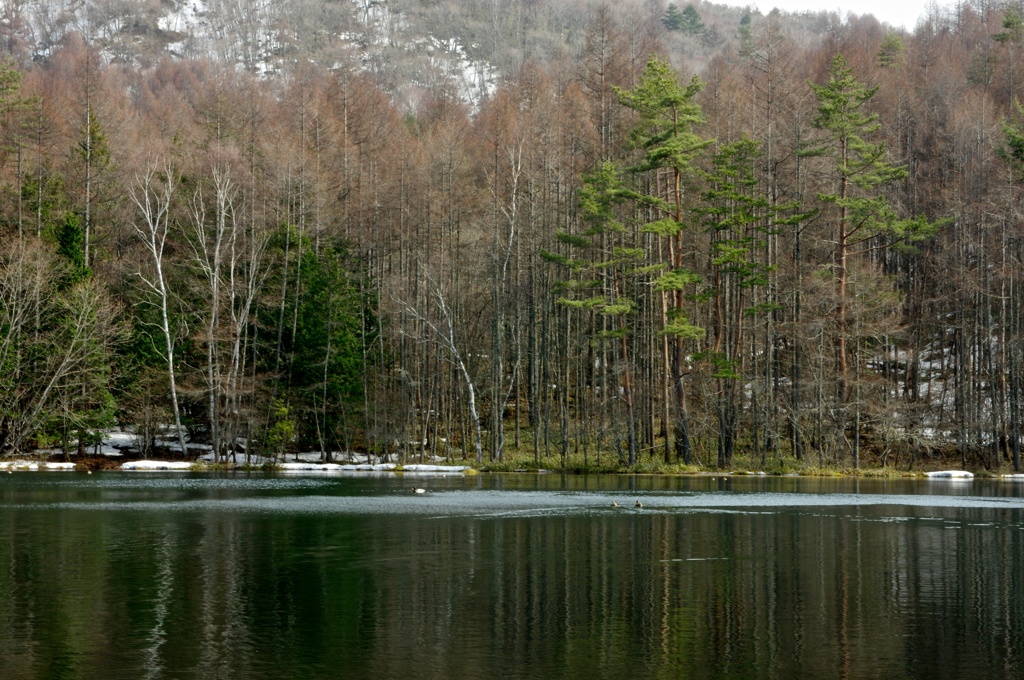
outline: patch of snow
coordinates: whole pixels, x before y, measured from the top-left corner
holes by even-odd
[[[75,470],[76,464],[72,462],[49,462],[41,464],[41,469],[52,471],[70,471]]]
[[[41,462],[22,460],[14,460],[12,461],[0,461],[0,470],[6,470],[9,472],[14,470],[23,471],[36,471],[40,470],[53,471],[73,471],[76,466],[74,462]]]
[[[313,462],[287,462],[278,464],[278,469],[284,472],[296,472],[315,471],[338,472],[399,472],[415,474],[461,474],[469,468],[465,466],[414,464],[402,466],[398,471],[398,465],[391,463],[367,464],[348,464]]]
[[[416,464],[403,465],[403,472],[445,472],[460,473],[468,469],[468,466],[444,465]]]
[[[289,463],[283,463],[278,466],[284,472],[303,471],[340,471],[345,468],[340,464],[332,463],[318,463],[293,462]]]
[[[297,462],[321,462],[323,459],[323,453],[319,451],[308,451],[306,452],[301,452],[293,457],[298,458]],[[335,452],[334,457],[339,456]],[[287,457],[292,458],[293,456],[290,455]]]
[[[303,463],[283,463],[278,465],[282,471],[287,472],[315,470],[346,471],[360,471],[389,472],[395,469],[397,465],[388,463],[371,465],[367,464],[327,464],[323,463],[319,464]]]
[[[115,430],[105,431],[103,437],[103,447],[122,448],[128,449],[137,445],[137,435],[131,432]]]
[[[124,463],[120,467],[121,470],[151,470],[187,471],[192,467],[192,463],[183,461],[166,461],[144,460],[142,461],[132,461]]]
[[[34,470],[38,469],[38,463],[22,460],[15,460],[13,461],[0,461],[0,470],[6,470],[9,472],[12,470]]]
[[[202,17],[206,15],[207,11],[205,0],[185,0],[184,2],[180,2],[175,10],[158,19],[158,26],[161,30],[179,33],[189,33],[202,24]]]
[[[943,471],[926,472],[926,476],[930,478],[955,479],[973,479],[974,475],[971,472],[959,470],[947,470]]]

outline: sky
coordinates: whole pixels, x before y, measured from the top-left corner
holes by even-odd
[[[767,14],[774,7],[787,12],[834,10],[843,15],[849,12],[857,14],[872,14],[881,21],[896,27],[905,27],[909,32],[914,29],[919,18],[925,14],[925,8],[931,0],[754,0],[750,4],[757,6],[761,12]],[[948,0],[939,0],[939,6],[946,5]]]

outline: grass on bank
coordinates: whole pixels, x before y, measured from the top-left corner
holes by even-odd
[[[463,457],[460,452],[445,459],[450,463],[470,466],[483,472],[530,472],[545,471],[580,474],[651,474],[655,475],[734,474],[792,475],[822,477],[902,478],[920,476],[929,471],[963,468],[959,455],[909,456],[880,458],[866,451],[862,454],[860,467],[854,467],[852,458],[824,460],[815,452],[801,460],[789,455],[752,453],[739,450],[733,457],[732,464],[724,469],[718,467],[715,451],[708,448],[695,450],[692,464],[685,464],[680,461],[665,462],[663,449],[643,453],[635,466],[629,466],[613,451],[589,451],[586,455],[573,450],[565,454],[537,455],[531,447],[506,446],[501,460],[491,460],[486,450],[484,462],[478,465],[472,456]],[[988,469],[978,464],[968,465],[967,469],[982,477],[1013,473],[1012,464],[1003,460],[1000,466]],[[418,462],[418,456],[408,455],[407,462]]]
[[[665,462],[663,446],[641,451],[636,465],[626,465],[621,451],[616,451],[611,444],[601,448],[592,445],[586,449],[573,443],[563,455],[555,442],[537,452],[532,445],[532,436],[520,436],[521,446],[515,447],[513,437],[508,437],[501,460],[492,460],[489,451],[485,449],[483,462],[478,465],[471,450],[428,450],[421,459],[419,450],[407,449],[405,454],[390,460],[400,464],[429,463],[471,466],[469,473],[535,472],[546,471],[567,474],[624,474],[679,475],[714,474],[837,477],[892,478],[921,476],[928,471],[964,468],[962,455],[950,446],[927,455],[892,452],[883,457],[873,453],[869,447],[862,448],[861,465],[855,468],[851,457],[840,455],[824,456],[813,450],[801,461],[784,449],[763,454],[753,449],[749,442],[738,442],[731,465],[724,469],[718,467],[714,440],[694,440],[693,464],[685,464],[674,459]],[[192,470],[209,472],[233,470],[268,471],[279,468],[274,462],[240,465],[236,463],[215,463],[199,460],[193,462]],[[1011,463],[1004,459],[999,466],[984,466],[987,457],[968,455],[966,469],[981,477],[992,477],[1013,472]],[[107,469],[119,466],[120,462],[102,457],[89,457],[77,461],[80,469]]]

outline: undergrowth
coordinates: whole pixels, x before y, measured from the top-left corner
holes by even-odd
[[[945,460],[918,459],[913,465],[886,465],[870,457],[862,458],[861,467],[854,468],[851,460],[823,460],[816,456],[799,460],[789,455],[755,453],[740,451],[733,456],[731,465],[720,469],[713,451],[698,449],[692,464],[686,464],[681,461],[665,461],[659,448],[656,456],[648,452],[640,456],[636,464],[630,466],[613,451],[604,451],[599,455],[591,449],[586,456],[573,451],[562,455],[536,455],[532,449],[507,447],[501,460],[486,460],[478,466],[472,458],[453,458],[450,463],[467,465],[482,472],[500,473],[549,471],[570,474],[642,474],[661,475],[714,474],[831,477],[855,477],[890,479],[919,476],[927,470],[949,468]],[[995,472],[974,470],[978,477],[1011,471],[1007,469]]]

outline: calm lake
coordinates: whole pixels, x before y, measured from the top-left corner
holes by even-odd
[[[561,477],[556,475],[450,476],[321,476],[35,472],[0,477],[0,678],[446,678],[1024,678],[1024,485],[1011,482],[768,478]]]

